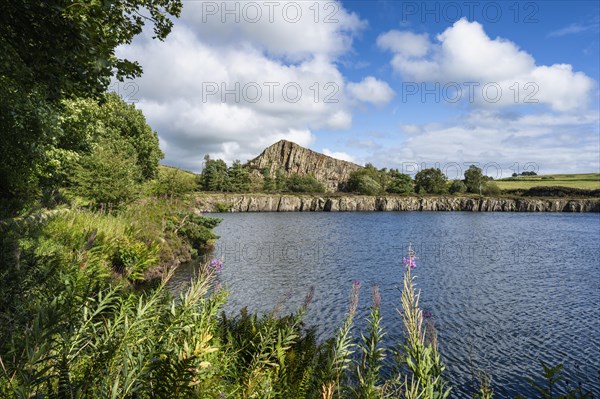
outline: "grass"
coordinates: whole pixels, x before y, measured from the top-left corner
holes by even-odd
[[[600,173],[591,173],[587,174],[559,174],[549,175],[527,176],[522,176],[515,178],[510,178],[495,180],[500,189],[504,190],[519,189],[525,190],[533,187],[546,186],[557,186],[591,190],[600,189]]]

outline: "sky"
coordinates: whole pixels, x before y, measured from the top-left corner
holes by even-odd
[[[449,178],[458,178],[473,163],[495,178],[531,170],[539,174],[600,172],[600,42],[600,2],[594,1],[367,1],[308,0],[304,1],[215,1],[183,0],[183,12],[165,41],[153,40],[150,26],[129,45],[118,47],[117,56],[139,61],[144,74],[133,81],[112,83],[111,89],[143,111],[149,124],[158,134],[165,157],[162,163],[201,173],[204,154],[227,161],[247,161],[278,140],[287,139],[314,150],[363,165],[367,163],[412,174],[423,168],[440,167]]]

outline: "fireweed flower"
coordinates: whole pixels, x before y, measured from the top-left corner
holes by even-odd
[[[352,285],[352,289],[351,300],[349,315],[351,319],[352,318],[356,312],[358,306],[359,292],[361,286],[361,282],[358,280],[354,280]]]
[[[416,254],[412,248],[412,243],[409,243],[408,253],[408,257],[403,257],[403,263],[404,267],[408,269],[412,269],[416,267],[416,261],[415,263],[416,255],[415,257]]]
[[[403,257],[403,263],[404,267],[413,269],[414,268],[416,267],[415,258],[413,257]]]
[[[216,273],[220,273],[223,267],[223,263],[221,260],[217,259],[213,259],[210,263],[209,265],[209,269],[212,271],[214,271]]]
[[[379,286],[375,284],[371,287],[372,289],[372,295],[373,307],[379,309],[381,304],[381,299],[379,287]]]

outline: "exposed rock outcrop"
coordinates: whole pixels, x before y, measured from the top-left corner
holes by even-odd
[[[285,195],[279,194],[268,195],[258,194],[254,195],[244,194],[200,194],[195,197],[194,206],[201,212],[215,212],[219,206],[225,206],[233,212],[304,212],[327,211],[333,212],[340,211],[460,211],[483,212],[600,212],[600,199],[561,199],[496,198],[462,197],[443,197],[361,196],[348,195],[344,196]]]
[[[278,169],[282,170],[287,177],[293,174],[306,175],[311,174],[326,187],[327,191],[331,192],[338,191],[341,187],[349,178],[351,172],[363,168],[353,163],[336,159],[308,149],[286,140],[281,140],[265,149],[258,157],[248,162],[247,166],[251,169],[259,170],[268,169],[271,177],[275,177],[275,174]]]

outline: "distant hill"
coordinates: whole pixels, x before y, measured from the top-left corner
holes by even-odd
[[[260,155],[247,163],[247,166],[251,169],[260,170],[267,169],[271,177],[275,177],[276,172],[279,168],[287,177],[293,174],[304,175],[311,174],[326,187],[327,191],[332,192],[339,191],[343,185],[350,177],[350,173],[363,168],[363,167],[348,161],[339,160],[311,150],[289,141],[285,140],[281,140],[265,149]]]

